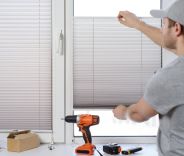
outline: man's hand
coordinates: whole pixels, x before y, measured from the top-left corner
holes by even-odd
[[[158,114],[154,108],[152,108],[152,106],[144,100],[143,96],[136,104],[133,104],[128,107],[121,105],[117,106],[114,110],[113,108],[114,117],[116,117],[116,118],[121,120],[125,120],[129,119],[137,122],[141,122],[145,121],[154,116]]]
[[[122,105],[117,106],[115,109],[113,109],[114,118],[115,117],[118,119],[122,120],[126,120],[126,115],[127,107]]]
[[[126,26],[133,28],[134,28],[138,29],[139,25],[141,22],[138,17],[134,14],[128,11],[120,11],[118,17],[119,22],[125,25]]]

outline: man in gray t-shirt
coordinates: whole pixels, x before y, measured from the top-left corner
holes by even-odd
[[[159,155],[162,156],[162,155],[167,156],[183,156],[184,154],[184,98],[184,56],[179,56],[176,60],[171,63],[166,67],[158,71],[151,79],[147,85],[143,98],[147,101],[154,110],[159,113],[160,123],[160,125],[158,133],[158,145]]]
[[[165,67],[159,70],[151,79],[148,83],[145,89],[144,95],[137,103],[132,105],[128,107],[121,105],[117,106],[113,111],[115,117],[124,120],[129,118],[132,120],[139,122],[143,122],[156,115],[159,114],[160,126],[158,132],[158,148],[159,156],[184,156],[184,15],[184,0],[176,0],[165,10],[153,10],[150,12],[152,16],[156,17],[163,18],[163,23],[162,30],[148,25],[138,19],[135,15],[130,12],[126,11],[120,11],[118,18],[121,23],[129,27],[131,27],[141,31],[154,41],[155,43],[160,45],[164,48],[166,48],[178,55],[178,58],[171,63]]]

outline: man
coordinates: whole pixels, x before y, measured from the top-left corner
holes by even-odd
[[[157,28],[148,25],[138,19],[135,15],[130,12],[126,11],[120,11],[118,16],[119,22],[127,26],[134,28],[144,33],[156,43],[160,45],[165,48],[169,49],[179,57],[167,66],[158,71],[151,79],[147,85],[145,90],[144,95],[137,103],[132,105],[128,107],[121,105],[117,106],[113,111],[115,117],[122,120],[129,119],[133,120],[137,122],[143,122],[156,115],[159,113],[160,125],[157,138],[158,144],[158,148],[159,156],[184,156],[184,0],[176,0],[167,10],[153,10],[150,12],[153,17],[163,18],[163,25],[161,30]]]

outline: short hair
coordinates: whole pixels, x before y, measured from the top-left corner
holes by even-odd
[[[169,18],[168,17],[169,23],[168,27],[170,28],[174,26],[176,22],[176,21],[173,20]],[[180,24],[181,25],[181,29],[183,36],[184,34],[184,26]]]

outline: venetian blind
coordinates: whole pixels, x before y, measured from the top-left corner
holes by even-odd
[[[161,48],[155,44],[142,33],[134,29],[126,27],[119,23],[116,18],[108,17],[74,17],[74,34],[73,39],[74,47],[73,53],[74,67],[73,65],[74,73],[74,107],[111,107],[120,104],[134,104],[142,96],[146,83],[156,70],[161,67]],[[160,27],[161,23],[160,19],[148,18],[142,18],[147,23],[159,27]]]
[[[51,130],[51,0],[0,0],[0,130],[19,129],[44,130]]]

